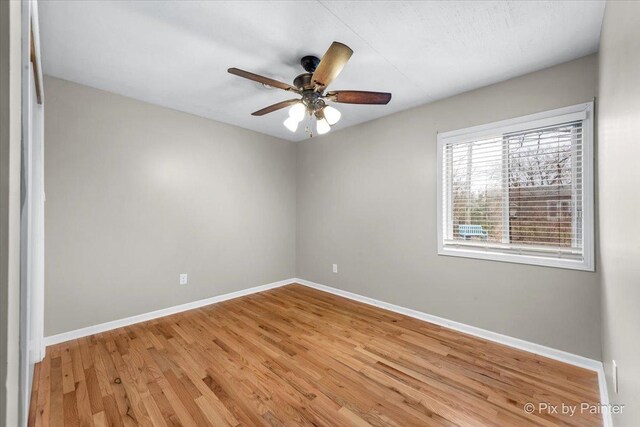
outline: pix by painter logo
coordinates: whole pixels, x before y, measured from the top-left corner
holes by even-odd
[[[563,415],[572,416],[578,413],[583,414],[587,413],[592,414],[621,414],[625,404],[605,404],[585,402],[581,402],[577,404],[568,404],[566,403],[554,404],[547,402],[540,402],[536,403],[528,402],[523,405],[523,409],[526,413],[531,414],[535,412],[542,414]]]

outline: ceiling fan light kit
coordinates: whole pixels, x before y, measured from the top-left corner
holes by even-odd
[[[286,128],[292,132],[295,132],[297,129],[299,121],[298,121],[291,117],[288,117],[283,123]]]
[[[306,72],[296,77],[291,85],[266,77],[235,68],[228,69],[229,73],[276,88],[295,93],[301,97],[280,102],[256,111],[252,115],[261,116],[290,106],[289,116],[283,123],[286,128],[292,132],[296,132],[299,124],[307,115],[311,118],[316,117],[316,130],[318,134],[325,134],[340,120],[341,114],[336,108],[327,105],[327,101],[341,103],[377,105],[385,105],[391,100],[391,94],[382,92],[353,91],[349,90],[325,92],[326,88],[340,73],[353,53],[349,47],[339,42],[333,42],[325,54],[321,59],[314,56],[304,56],[300,62]],[[309,136],[313,136],[312,132],[306,127]]]
[[[324,108],[323,112],[326,119],[329,124],[329,125],[333,125],[337,123],[340,119],[341,115],[340,111],[333,107],[328,105]]]
[[[316,122],[316,129],[318,134],[320,135],[328,133],[331,129],[331,127],[327,120],[323,118],[324,119],[318,119]]]
[[[290,108],[289,113],[290,118],[299,122],[303,120],[307,111],[305,107],[302,103],[299,103],[295,104]]]

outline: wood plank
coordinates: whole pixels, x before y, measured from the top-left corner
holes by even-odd
[[[298,285],[290,285],[52,346],[43,362],[36,367],[28,425],[108,426],[304,425],[327,426],[344,425],[363,426],[536,425],[601,426],[602,418],[597,414],[526,413],[523,409],[525,402],[558,404],[599,403],[597,373],[418,320]]]
[[[37,402],[38,390],[40,383],[39,377],[42,363],[36,363],[34,367],[33,377],[32,382],[32,387],[30,399],[31,404],[30,404],[28,416],[28,425],[36,425],[36,413],[38,405]]]

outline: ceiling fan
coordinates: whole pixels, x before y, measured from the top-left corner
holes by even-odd
[[[387,104],[391,98],[391,93],[347,90],[342,90],[325,92],[326,88],[336,78],[352,55],[354,51],[342,43],[334,41],[321,59],[314,56],[304,56],[300,62],[306,72],[297,76],[294,80],[292,85],[236,68],[228,68],[229,73],[276,88],[295,93],[302,97],[288,100],[277,103],[252,113],[255,116],[261,116],[290,106],[289,116],[283,123],[292,133],[296,131],[300,122],[307,116],[316,118],[316,129],[318,134],[326,134],[341,117],[341,113],[334,107],[327,105],[327,101],[339,103],[379,105]],[[313,136],[312,132],[307,128],[308,135]]]

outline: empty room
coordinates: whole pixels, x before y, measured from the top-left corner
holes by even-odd
[[[640,1],[379,1],[1,0],[0,17],[0,426],[613,426],[640,426],[640,166],[640,30]]]

